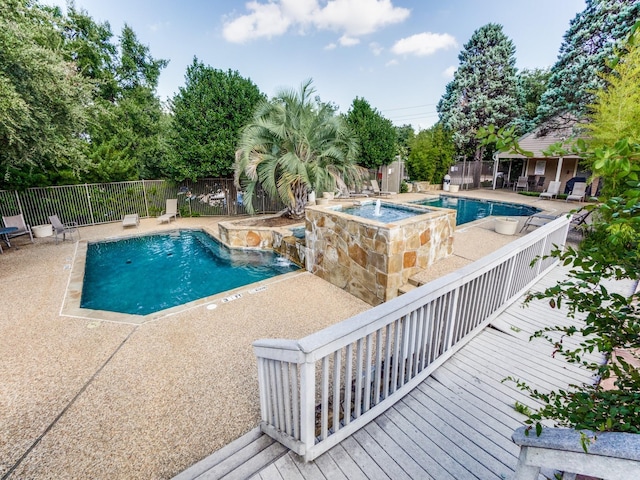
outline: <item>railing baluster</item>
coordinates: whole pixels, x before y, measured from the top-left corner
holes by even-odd
[[[363,339],[361,338],[356,341],[356,355],[355,378],[355,388],[354,415],[356,419],[361,415],[363,402],[362,396],[363,382],[363,373],[362,369],[363,365]]]
[[[345,408],[344,406],[345,414],[345,418],[344,420],[345,426],[349,424],[351,420],[351,407],[353,378],[352,377],[352,363],[353,359],[352,344],[348,344],[346,347],[345,360]]]
[[[372,372],[372,367],[371,363],[372,359],[372,335],[368,335],[366,339],[365,371],[364,378],[364,407],[363,412],[368,411],[371,405],[371,394]]]
[[[325,356],[322,360],[322,369],[321,376],[322,374],[321,387],[321,433],[320,435],[322,440],[326,439],[328,435],[328,424],[329,396],[329,357]]]
[[[334,363],[333,386],[334,390],[333,395],[333,432],[335,433],[339,430],[340,426],[340,407],[341,387],[340,389],[341,381],[341,354],[340,349],[334,353]]]

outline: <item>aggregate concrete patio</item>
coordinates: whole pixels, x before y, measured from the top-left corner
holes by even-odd
[[[76,249],[74,241],[55,244],[52,238],[37,239],[34,245],[25,236],[14,239],[0,259],[0,462],[0,478],[169,478],[256,426],[259,419],[257,371],[250,343],[259,338],[299,338],[372,307],[309,273],[302,272],[271,281],[263,291],[226,303],[217,301],[218,307],[210,311],[202,305],[138,325],[60,315]],[[516,238],[494,233],[492,220],[480,220],[455,231],[454,254],[423,274],[426,282],[482,257]],[[80,228],[82,241],[181,227],[202,227],[213,231],[223,218],[191,218],[160,226],[155,219],[143,219],[138,230],[123,230],[120,223]],[[501,191],[472,191],[457,194],[533,204],[547,210],[568,211],[578,205],[557,201],[545,201]],[[403,200],[423,198],[423,194],[395,195]]]

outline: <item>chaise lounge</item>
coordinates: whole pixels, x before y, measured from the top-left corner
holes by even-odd
[[[136,214],[129,214],[124,216],[122,222],[123,229],[124,228],[133,226],[138,227],[139,225],[139,216],[136,212]]]

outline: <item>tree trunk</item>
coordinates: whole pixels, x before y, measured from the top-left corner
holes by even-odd
[[[292,202],[287,208],[286,216],[293,219],[299,220],[305,218],[305,208],[307,197],[307,186],[300,182],[296,182],[293,186],[293,197]]]

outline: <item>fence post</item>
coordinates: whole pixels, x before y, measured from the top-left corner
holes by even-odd
[[[148,204],[146,188],[146,184],[144,178],[142,181],[141,179],[143,190],[143,194],[145,206],[146,213],[146,217],[150,217],[149,209]]]
[[[87,196],[89,211],[91,219],[92,225],[96,224],[94,216],[92,203],[91,196],[89,192],[88,185],[89,184],[85,183],[85,191]]]

